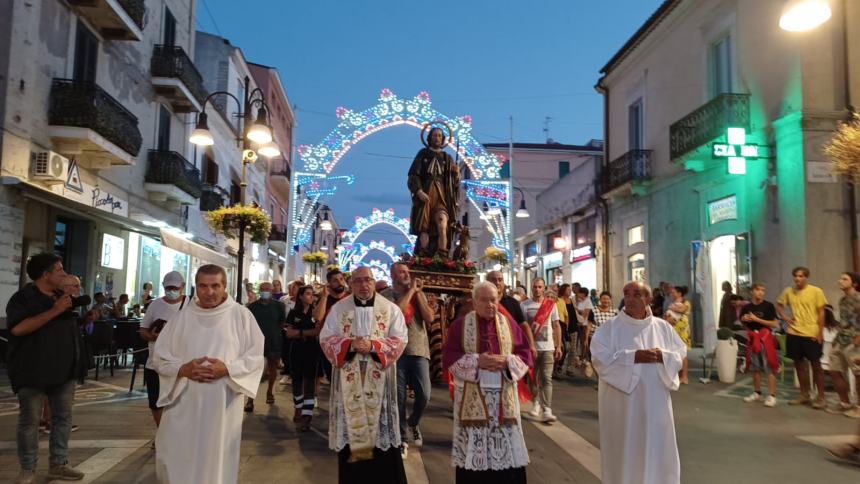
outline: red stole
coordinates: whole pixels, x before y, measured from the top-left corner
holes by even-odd
[[[555,301],[545,297],[536,314],[532,323],[532,328],[534,337],[537,338],[544,327],[548,319],[556,305]]]

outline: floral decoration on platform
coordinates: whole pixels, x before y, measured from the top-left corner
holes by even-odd
[[[471,275],[476,273],[477,269],[473,261],[458,261],[437,255],[432,257],[404,256],[402,260],[411,269],[430,271],[455,273]]]
[[[836,132],[828,143],[825,145],[824,150],[829,157],[832,163],[832,168],[835,173],[844,176],[853,183],[860,183],[860,114],[854,112],[852,120],[841,123]]]
[[[251,239],[254,243],[262,244],[267,242],[271,231],[271,220],[265,212],[255,204],[249,205],[238,204],[228,207],[222,207],[208,212],[205,216],[209,227],[216,233],[221,234],[230,239],[238,238],[240,224],[244,221],[246,234],[250,235]]]

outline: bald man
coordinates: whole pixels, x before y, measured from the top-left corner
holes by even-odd
[[[519,326],[528,342],[532,355],[533,361],[537,356],[537,352],[533,334],[527,320],[522,311],[520,301],[506,293],[506,284],[503,275],[500,271],[489,271],[486,276],[486,281],[495,285],[498,291],[500,307],[506,311],[508,316]]]
[[[602,483],[607,484],[625,484],[633,482],[645,484],[680,484],[680,465],[670,392],[679,388],[679,372],[686,354],[686,346],[669,323],[653,315],[648,309],[651,302],[651,292],[643,283],[634,281],[626,284],[623,290],[624,310],[597,329],[590,345],[593,366],[599,376],[599,413],[602,462]]]

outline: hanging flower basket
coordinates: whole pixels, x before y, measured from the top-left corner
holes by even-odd
[[[307,263],[316,264],[324,264],[328,260],[328,256],[326,253],[319,251],[315,252],[310,252],[306,253],[302,256],[302,260]]]
[[[823,149],[825,153],[831,160],[833,172],[846,178],[853,183],[860,183],[860,114],[854,112],[852,120],[841,123],[833,136]]]
[[[505,251],[496,247],[491,246],[486,249],[484,254],[485,258],[489,260],[494,261],[502,265],[508,265],[508,260],[507,255]]]
[[[419,269],[421,270],[472,275],[476,273],[477,269],[473,261],[458,261],[437,255],[433,257],[425,257],[407,256],[401,260],[411,269]]]
[[[326,271],[328,272],[341,269],[339,265],[337,264],[330,264],[326,266]]]
[[[268,215],[261,209],[255,205],[244,205],[238,204],[230,207],[224,207],[208,212],[205,217],[211,229],[215,232],[231,239],[238,238],[239,227],[244,221],[246,234],[250,235],[252,241],[259,244],[267,243],[271,229],[271,221]]]

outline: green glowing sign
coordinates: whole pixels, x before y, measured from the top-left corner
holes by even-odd
[[[714,143],[712,146],[712,157],[716,159],[727,159],[727,169],[729,174],[746,174],[746,159],[759,159],[759,146],[755,144],[746,144],[746,133],[744,128],[730,127],[727,131],[727,143]]]

